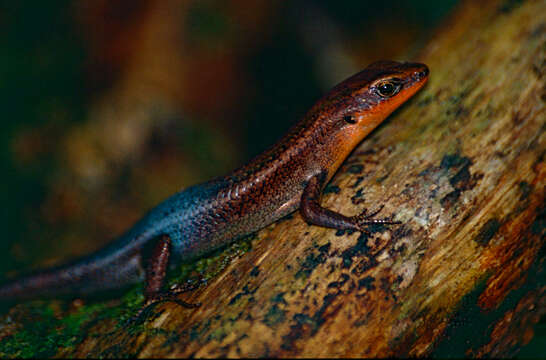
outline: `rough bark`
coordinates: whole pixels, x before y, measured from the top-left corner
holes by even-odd
[[[421,356],[430,354],[460,356],[511,356],[533,337],[533,327],[546,312],[544,243],[545,151],[546,1],[497,1],[463,2],[442,29],[433,36],[418,60],[430,65],[431,78],[427,87],[357,148],[328,186],[323,205],[349,215],[385,204],[380,216],[394,213],[403,225],[371,228],[372,235],[339,232],[305,224],[298,213],[259,232],[251,242],[251,249],[232,261],[203,287],[180,298],[203,306],[187,310],[169,302],[158,306],[143,324],[115,326],[115,316],[94,314],[77,332],[77,340],[58,350],[58,356],[171,356],[176,357],[247,356]]]

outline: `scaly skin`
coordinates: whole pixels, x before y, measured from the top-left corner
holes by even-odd
[[[225,176],[189,188],[172,196],[154,208],[124,235],[102,250],[69,264],[10,281],[0,287],[0,300],[8,300],[71,294],[79,295],[101,290],[119,288],[146,278],[146,298],[153,299],[160,292],[167,266],[198,257],[247,234],[254,232],[291,213],[301,207],[303,217],[310,223],[333,228],[365,231],[365,225],[375,223],[395,223],[387,220],[371,219],[365,212],[360,216],[348,217],[320,207],[321,191],[353,148],[394,110],[421,89],[428,78],[428,69],[424,64],[381,61],[372,64],[362,71],[340,83],[316,103],[299,123],[288,132],[278,143],[246,165]]]

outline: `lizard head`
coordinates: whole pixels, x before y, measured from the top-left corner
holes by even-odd
[[[330,94],[337,93],[336,103],[342,102],[343,106],[338,107],[339,111],[333,117],[340,118],[348,125],[355,125],[361,128],[370,128],[370,132],[375,127],[397,108],[424,86],[428,79],[429,70],[426,65],[418,63],[402,63],[391,61],[378,61],[370,65],[365,69],[349,78],[334,88]]]
[[[391,61],[379,61],[372,64],[360,72],[350,77],[336,86],[317,102],[308,114],[308,119],[317,125],[317,129],[328,129],[320,133],[329,138],[321,141],[331,154],[330,158],[333,163],[327,166],[331,169],[329,176],[333,176],[333,171],[338,167],[352,149],[368,134],[396,109],[405,102],[424,86],[428,79],[429,71],[426,65],[418,63],[402,63]]]

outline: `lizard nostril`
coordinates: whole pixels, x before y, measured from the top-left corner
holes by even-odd
[[[428,68],[424,68],[424,69],[420,71],[416,71],[414,74],[415,78],[416,77],[420,80],[426,77],[429,73],[429,72]]]

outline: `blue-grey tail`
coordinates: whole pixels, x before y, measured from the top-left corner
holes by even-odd
[[[98,291],[117,289],[142,280],[144,276],[141,256],[141,249],[144,243],[149,239],[152,234],[145,234],[136,235],[135,231],[131,231],[115,241],[108,246],[94,253],[67,264],[21,276],[0,285],[0,302],[41,298],[47,298],[60,296],[83,295]]]

